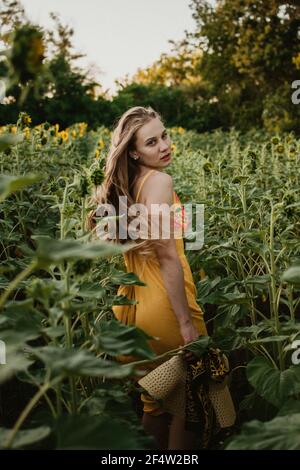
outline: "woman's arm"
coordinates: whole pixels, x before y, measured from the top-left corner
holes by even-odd
[[[160,264],[160,268],[165,287],[168,293],[168,296],[178,321],[181,333],[184,340],[184,345],[192,341],[193,341],[199,337],[199,332],[193,325],[189,307],[184,286],[184,278],[183,269],[180,260],[178,256],[170,259],[164,257],[159,260]]]
[[[164,284],[168,294],[169,299],[179,324],[181,334],[185,345],[199,337],[199,333],[197,329],[193,324],[185,290],[184,274],[182,266],[176,250],[176,241],[174,237],[174,220],[172,216],[171,218],[169,238],[160,239],[158,244],[154,243],[154,247],[159,264]],[[160,173],[152,176],[152,181],[148,178],[145,197],[148,210],[151,214],[151,204],[166,204],[170,207],[173,203],[173,183],[170,175],[164,173]]]

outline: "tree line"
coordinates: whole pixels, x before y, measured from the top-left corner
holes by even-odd
[[[299,131],[300,107],[292,102],[292,83],[300,77],[300,2],[293,0],[218,0],[213,4],[203,0],[191,0],[190,9],[195,22],[194,31],[186,32],[183,41],[173,42],[170,54],[163,54],[148,68],[139,70],[131,77],[126,76],[118,82],[117,93],[112,99],[105,94],[97,81],[85,71],[76,66],[76,60],[81,56],[74,51],[72,43],[73,30],[62,24],[59,17],[51,14],[54,24],[52,31],[41,31],[46,45],[44,60],[46,73],[41,74],[38,87],[30,88],[20,105],[21,86],[20,81],[12,81],[6,91],[6,98],[0,105],[0,124],[15,122],[20,111],[26,111],[31,115],[34,125],[40,122],[59,123],[62,129],[76,122],[86,122],[92,128],[102,125],[111,128],[120,115],[131,106],[150,105],[162,114],[168,126],[180,126],[202,132],[220,128],[227,130],[232,127],[244,131],[254,127],[264,129],[270,132]],[[33,42],[32,28],[20,1],[3,0],[3,7],[0,12],[1,40],[7,47],[11,47],[8,31],[19,31],[19,62],[24,62],[29,39]],[[9,72],[6,60],[0,62],[0,78],[6,76]]]

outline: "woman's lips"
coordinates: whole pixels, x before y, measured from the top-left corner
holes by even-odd
[[[165,156],[166,157],[161,158],[161,160],[168,160],[170,157],[170,153]]]

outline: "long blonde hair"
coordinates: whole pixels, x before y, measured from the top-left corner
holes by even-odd
[[[86,229],[91,230],[95,233],[96,224],[94,219],[97,205],[102,204],[113,204],[117,216],[119,213],[119,196],[127,196],[128,209],[136,202],[133,198],[132,193],[132,189],[137,178],[138,174],[138,163],[128,155],[135,149],[137,131],[152,119],[157,117],[162,120],[160,114],[153,110],[150,106],[146,107],[137,106],[129,109],[121,116],[113,132],[110,148],[107,156],[105,168],[105,177],[103,183],[99,186],[95,187],[91,196],[88,201],[88,206],[95,208],[89,212],[87,219]],[[141,241],[138,238],[129,251],[137,250],[141,256],[149,256],[153,255],[153,242],[148,239]],[[119,239],[119,222],[117,219],[116,224],[116,237],[113,242],[122,244],[128,243],[128,239]],[[132,218],[128,216],[128,223]]]

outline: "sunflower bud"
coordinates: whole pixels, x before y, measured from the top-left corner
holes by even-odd
[[[90,178],[92,182],[95,186],[101,185],[101,184],[103,181],[105,176],[103,171],[101,168],[97,168],[99,169],[94,170],[90,177]]]
[[[277,137],[273,137],[271,140],[272,144],[274,145],[278,145],[279,143],[279,138]]]
[[[284,146],[281,144],[276,147],[276,151],[280,154],[283,154],[284,152]]]
[[[27,24],[22,26],[15,31],[13,40],[13,44],[10,57],[10,61],[14,71],[14,75],[17,76],[22,85],[26,84],[29,80],[33,80],[42,71],[44,55],[45,50],[43,40],[43,34],[36,27]]]

